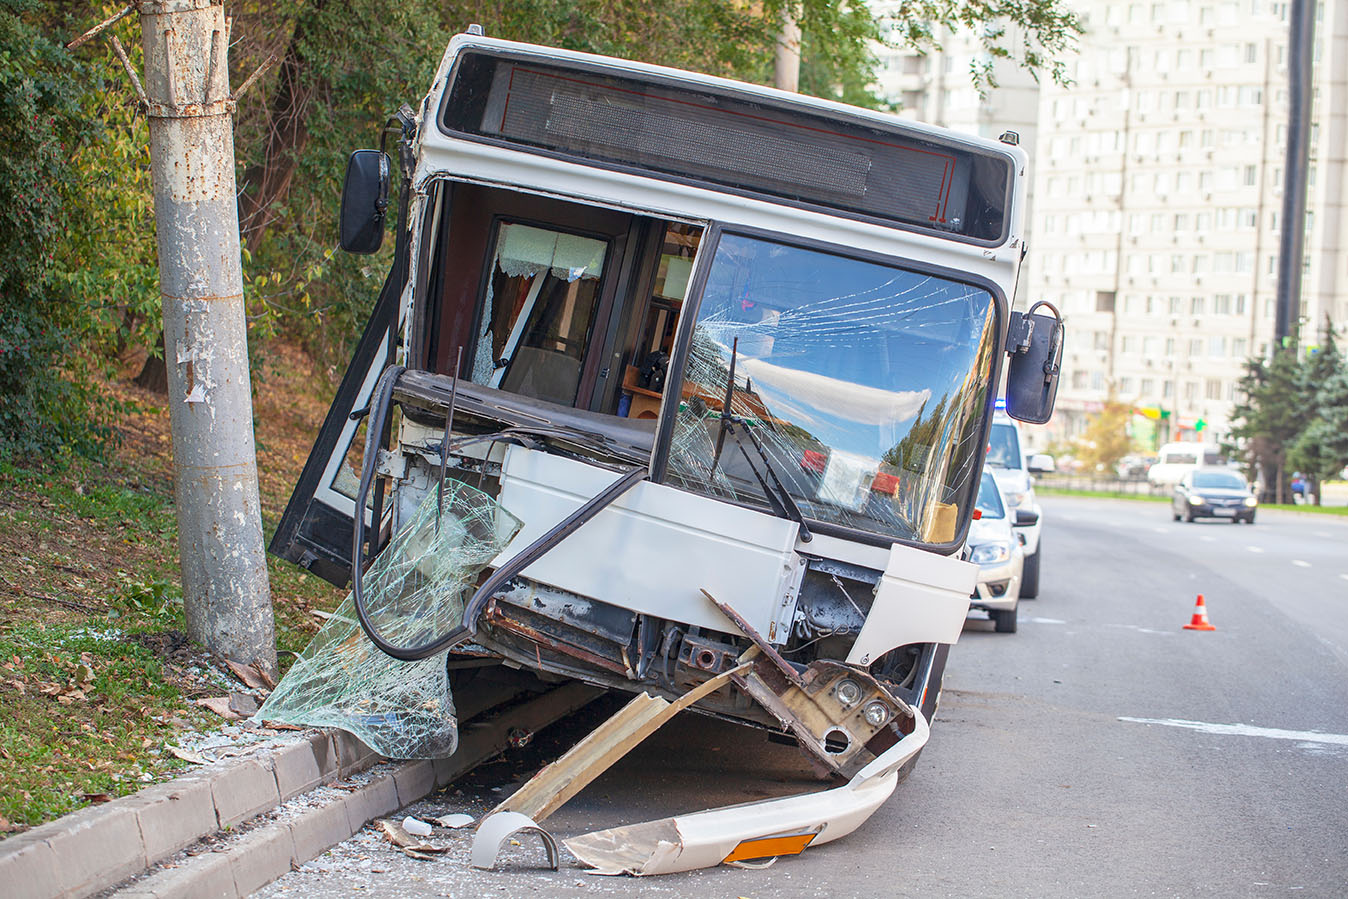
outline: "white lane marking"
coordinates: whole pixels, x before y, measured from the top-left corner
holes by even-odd
[[[1339,575],[1341,579],[1348,580],[1348,573],[1343,573]]]
[[[1169,528],[1157,526],[1153,526],[1153,531],[1157,533],[1164,534],[1169,532]]]
[[[1264,551],[1261,547],[1253,546],[1246,546],[1247,550],[1251,552],[1258,553],[1263,553]]]
[[[1314,531],[1314,536],[1322,538],[1330,538],[1333,536],[1330,532],[1324,531]]]
[[[1163,631],[1132,624],[1123,624],[1116,623],[1107,625],[1111,627],[1133,630],[1139,633],[1157,635],[1170,636],[1174,636],[1176,632],[1170,631]]]
[[[1202,541],[1207,542],[1216,542],[1216,538],[1212,536],[1205,535],[1201,537]]]
[[[1062,625],[1067,623],[1067,621],[1059,619],[1038,617],[1033,617],[1026,619],[1028,622],[1042,624],[1053,624]]]
[[[1311,563],[1299,559],[1295,559],[1291,561],[1293,565],[1299,567],[1307,568],[1311,567]]]
[[[1197,730],[1204,733],[1220,735],[1253,736],[1275,739],[1348,746],[1348,734],[1328,734],[1311,731],[1296,731],[1272,728],[1265,728],[1242,724],[1219,724],[1177,719],[1155,719],[1120,716],[1117,720],[1129,722],[1158,725]]]

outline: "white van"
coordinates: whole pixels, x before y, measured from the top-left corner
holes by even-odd
[[[1214,445],[1193,442],[1177,442],[1164,444],[1159,450],[1158,459],[1147,471],[1147,479],[1153,486],[1173,487],[1189,472],[1199,467],[1210,467],[1222,464],[1220,448]]]

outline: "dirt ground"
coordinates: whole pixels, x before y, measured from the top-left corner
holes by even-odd
[[[166,397],[133,386],[128,378],[107,387],[125,409],[113,423],[119,439],[103,463],[75,460],[63,465],[0,463],[0,663],[0,703],[8,712],[0,722],[0,833],[18,831],[90,802],[129,792],[183,766],[165,747],[187,732],[221,723],[194,701],[221,694],[238,685],[185,637],[178,569],[170,429]],[[336,382],[297,348],[274,342],[255,355],[263,361],[254,377],[255,428],[264,529],[268,537],[281,516],[328,406]],[[343,593],[290,564],[268,559],[281,654],[301,649],[322,622],[312,611],[334,608]]]

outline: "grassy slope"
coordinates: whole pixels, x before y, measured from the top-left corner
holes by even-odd
[[[214,726],[220,722],[192,702],[199,697],[223,695],[228,686],[196,646],[186,642],[178,576],[169,430],[165,398],[118,385],[114,389],[137,409],[117,423],[123,441],[108,464],[77,463],[60,470],[0,463],[0,594],[0,773],[0,832],[31,826],[108,795],[124,794],[183,765],[163,748],[180,730]],[[268,364],[255,384],[259,471],[265,529],[273,530],[327,407],[326,381],[302,354],[283,347],[268,347]],[[297,652],[319,626],[310,608],[331,609],[340,598],[339,591],[294,566],[269,558],[279,648]]]

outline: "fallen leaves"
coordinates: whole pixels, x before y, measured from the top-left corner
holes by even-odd
[[[197,753],[168,743],[165,748],[173,756],[189,763],[202,765],[208,764],[208,760]]]
[[[239,720],[242,716],[231,709],[229,696],[220,696],[195,700],[196,704],[203,707],[228,720]]]
[[[259,707],[257,699],[248,694],[232,692],[225,696],[210,697],[196,700],[196,704],[208,709],[226,720],[237,720],[251,716],[256,713]]]
[[[277,682],[269,673],[260,669],[255,665],[243,665],[231,660],[225,660],[226,666],[247,686],[252,689],[263,689],[270,690],[275,688]]]

